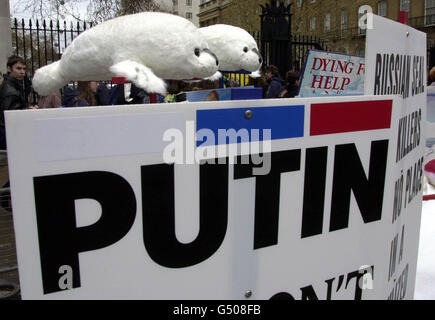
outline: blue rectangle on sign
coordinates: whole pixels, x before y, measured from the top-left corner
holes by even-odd
[[[201,110],[197,110],[197,119],[196,123],[197,135],[197,146],[205,146],[246,142],[257,141],[268,139],[268,136],[265,130],[269,129],[271,140],[294,138],[304,136],[304,105],[297,105],[295,106],[263,107],[221,109]],[[235,142],[229,137],[234,137],[235,132],[237,137]],[[252,113],[250,118],[246,116],[247,111]]]
[[[243,100],[258,99],[262,99],[263,88],[247,88],[241,87],[239,88],[232,88],[232,100]]]

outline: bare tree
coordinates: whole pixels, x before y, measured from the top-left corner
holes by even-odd
[[[32,18],[38,19],[49,19],[56,20],[65,19],[66,16],[70,16],[74,18],[74,19],[83,20],[80,14],[78,8],[78,4],[83,0],[17,0],[14,5],[12,9],[15,11],[20,11],[25,12],[31,14]]]
[[[90,1],[90,2],[87,8],[88,14],[85,20],[91,21],[95,23],[100,23],[107,20],[111,19],[117,16],[121,10],[121,0],[97,0],[95,1]]]
[[[98,23],[118,16],[146,11],[150,11],[169,12],[169,8],[162,5],[157,4],[154,0],[96,0],[90,2],[88,6],[88,15],[87,20]]]
[[[162,5],[157,4],[155,0],[72,0],[17,0],[13,10],[21,9],[21,11],[30,12],[35,19],[40,18],[58,20],[62,20],[69,16],[77,20],[98,23],[122,15],[146,11],[157,11],[170,12],[169,8]],[[87,11],[87,15],[81,15],[79,11],[79,5],[88,2]]]
[[[146,11],[159,11],[162,9],[161,8],[155,1],[151,0],[121,0],[121,8],[120,15],[135,13]]]

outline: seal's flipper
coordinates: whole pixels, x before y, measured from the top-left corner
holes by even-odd
[[[144,89],[148,93],[157,93],[164,94],[166,91],[166,85],[164,81],[153,73],[152,70],[144,65],[134,61],[126,60],[113,65],[110,67],[110,71],[116,75],[125,77],[128,80],[132,82],[138,87]]]
[[[255,71],[248,75],[252,78],[257,78],[261,77],[261,72],[262,71],[258,70],[256,71]]]
[[[219,80],[222,76],[222,75],[219,71],[217,72],[211,76],[204,79],[205,80],[214,81]]]

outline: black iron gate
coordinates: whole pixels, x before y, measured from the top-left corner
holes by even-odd
[[[12,40],[12,46],[15,54],[25,59],[28,71],[28,76],[32,78],[36,70],[52,62],[59,60],[64,50],[80,33],[93,26],[92,23],[88,24],[77,21],[75,23],[70,22],[68,26],[67,22],[51,21],[28,20],[27,22],[23,19],[20,21],[15,18],[12,22],[11,32]],[[38,97],[36,93],[32,92],[30,98],[32,104],[36,104]]]
[[[318,38],[311,36],[292,36],[291,30],[292,24],[292,15],[289,10],[292,4],[286,5],[282,2],[278,3],[276,0],[271,0],[270,4],[260,5],[262,9],[261,20],[261,33],[259,39],[260,50],[264,60],[264,65],[273,65],[277,66],[282,77],[287,71],[292,69],[300,71],[303,67],[306,55],[308,49],[326,50]]]
[[[272,64],[278,67],[282,76],[286,71],[290,69],[292,59],[291,50],[292,39],[291,38],[291,20],[290,5],[286,6],[281,2],[278,6],[276,1],[271,0],[271,4],[261,5],[262,9],[261,20],[261,49],[264,60],[264,64],[268,65]]]

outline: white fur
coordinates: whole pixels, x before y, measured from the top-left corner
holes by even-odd
[[[252,78],[257,78],[261,77],[261,71],[259,70],[257,70],[248,75]]]
[[[204,80],[215,81],[220,79],[221,77],[222,79],[222,74],[220,72],[216,72],[215,74],[210,77],[205,78]]]
[[[219,70],[226,71],[238,71],[242,70],[254,72],[253,71],[258,71],[261,66],[260,58],[256,41],[247,31],[238,27],[222,24],[210,25],[212,26],[204,27],[199,29],[202,34],[208,43],[210,50],[216,54],[219,60]],[[248,51],[244,52],[244,47],[248,47]]]
[[[114,74],[121,75],[127,79],[135,83],[139,87],[143,89],[148,92],[155,92],[164,93],[166,90],[166,85],[164,81],[156,76],[150,69],[143,65],[133,61],[126,60],[121,62],[110,67],[110,71]]]
[[[209,77],[215,74],[218,69],[215,57],[211,54],[202,50],[208,49],[207,43],[196,27],[188,20],[179,16],[164,13],[150,12],[145,12],[136,14],[124,16],[109,20],[82,33],[68,46],[63,55],[61,60],[38,70],[33,79],[33,87],[40,95],[47,95],[62,87],[70,81],[110,80],[113,76],[123,76],[148,92],[164,93],[165,87],[162,79],[171,79],[178,80]],[[197,47],[200,51],[199,57],[194,53]]]

